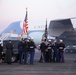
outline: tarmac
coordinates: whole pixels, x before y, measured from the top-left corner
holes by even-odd
[[[40,63],[38,62],[40,57],[40,52],[38,51],[36,51],[35,56],[34,65],[31,65],[27,64],[29,65],[24,65],[17,63],[12,63],[12,65],[9,65],[5,63],[0,64],[0,75],[76,75],[76,54],[64,54],[65,58],[65,63]]]

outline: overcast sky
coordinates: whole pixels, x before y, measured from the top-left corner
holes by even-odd
[[[76,17],[76,0],[0,0],[0,27],[4,28],[6,27],[11,23],[16,21],[20,21],[24,20],[24,19],[26,12],[26,6],[28,9],[28,18],[29,26],[36,25],[45,25],[46,17],[49,25],[50,20],[57,19],[69,18]],[[75,24],[74,26],[76,27]]]

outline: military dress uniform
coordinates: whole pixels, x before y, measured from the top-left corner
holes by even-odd
[[[53,47],[52,43],[50,43],[47,45],[47,49],[46,54],[47,52],[46,58],[46,62],[52,62],[52,53]]]
[[[59,62],[64,62],[64,50],[65,46],[64,43],[59,43],[58,46],[59,58]]]
[[[34,60],[35,50],[36,46],[33,40],[30,40],[28,44],[29,51],[30,55],[30,65],[33,65],[34,64]]]

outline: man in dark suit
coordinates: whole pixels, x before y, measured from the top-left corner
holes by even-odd
[[[2,62],[2,55],[3,47],[1,41],[0,43],[0,65]]]
[[[24,46],[23,41],[21,38],[18,44],[18,49],[19,59],[19,63],[22,64],[22,62],[23,50]]]
[[[40,45],[41,55],[39,62],[45,62],[45,55],[46,47],[45,40],[42,39],[42,41]]]
[[[58,55],[58,44],[56,39],[55,38],[53,45],[53,62],[58,62],[59,61],[58,58],[59,60]]]

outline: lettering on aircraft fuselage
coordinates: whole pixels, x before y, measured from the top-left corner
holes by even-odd
[[[34,26],[34,29],[45,29],[45,26]]]

